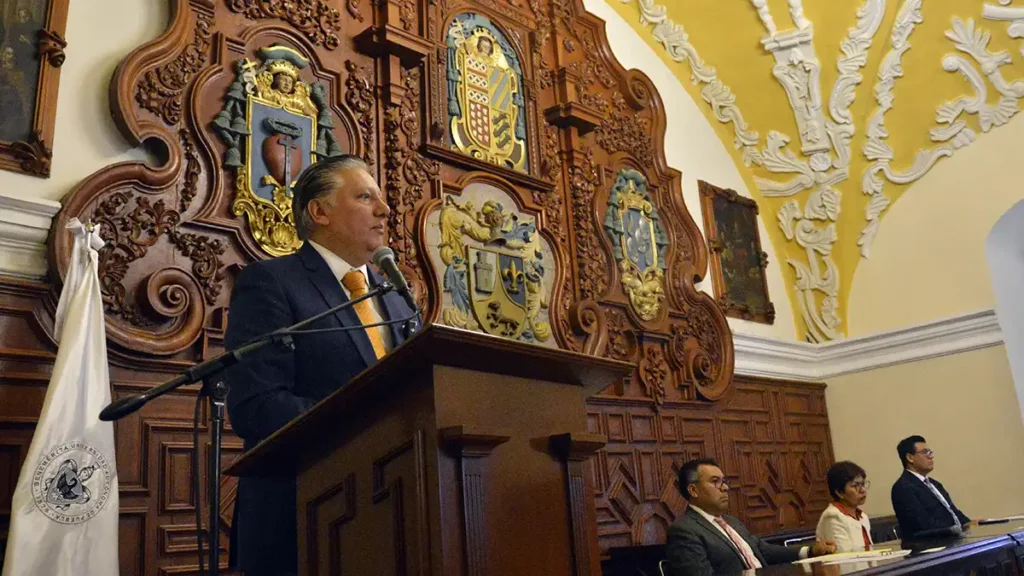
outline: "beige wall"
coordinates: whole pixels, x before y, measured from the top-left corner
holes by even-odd
[[[942,161],[919,181],[909,188],[884,217],[869,259],[861,262],[856,271],[849,301],[849,336],[865,335],[909,326],[932,320],[994,307],[994,300],[985,255],[985,241],[994,224],[1011,206],[1024,197],[1024,165],[1018,152],[1024,148],[1024,115],[1019,115],[1007,125],[985,134],[970,146],[959,151],[951,158]]]
[[[59,200],[79,182],[93,172],[109,164],[124,160],[145,158],[142,153],[131,149],[117,131],[109,113],[107,91],[112,74],[121,60],[140,44],[156,38],[167,27],[167,0],[89,0],[70,2],[68,15],[66,61],[61,70],[50,179],[43,179],[0,170],[0,190],[20,196]]]
[[[890,487],[901,472],[895,446],[898,441],[912,434],[923,435],[936,453],[935,477],[947,487],[958,507],[974,519],[1024,512],[1024,494],[1020,479],[1024,477],[1024,431],[1004,346],[994,346],[986,349],[838,377],[827,382],[826,397],[836,460],[852,460],[866,469],[872,484],[865,510],[871,515],[891,515]]]
[[[698,179],[720,186],[733,189],[743,196],[751,196],[735,162],[699,107],[707,104],[695,101],[664,62],[621,16],[607,4],[621,0],[584,0],[585,9],[605,20],[610,47],[623,67],[640,69],[651,78],[660,95],[665,107],[668,124],[665,140],[665,153],[669,165],[681,171],[684,202],[703,233],[703,223],[697,186]],[[793,340],[799,339],[791,305],[784,283],[780,261],[766,232],[768,226],[778,226],[771,211],[762,211],[760,223],[760,237],[762,248],[769,256],[768,279],[770,297],[776,309],[775,325],[767,325],[729,318],[729,324],[735,332]],[[697,287],[714,296],[712,284],[709,276]]]

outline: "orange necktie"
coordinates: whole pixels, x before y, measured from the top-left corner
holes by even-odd
[[[350,293],[350,298],[354,300],[366,294],[368,290],[366,278],[360,270],[354,268],[344,275],[341,281],[344,286]],[[377,358],[381,358],[385,355],[386,349],[380,331],[376,326],[365,330]],[[361,322],[364,326],[376,323],[369,298],[354,305],[355,310]]]

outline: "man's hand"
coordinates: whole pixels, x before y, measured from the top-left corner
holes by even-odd
[[[833,541],[829,540],[824,541],[816,541],[811,548],[810,556],[815,557],[835,553],[837,549]]]

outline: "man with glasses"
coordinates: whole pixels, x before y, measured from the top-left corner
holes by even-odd
[[[928,477],[934,468],[934,452],[929,449],[923,437],[916,435],[901,440],[896,448],[905,471],[894,484],[891,493],[892,504],[904,539],[914,538],[919,536],[960,534],[972,521],[956,507],[950,496],[941,483]]]
[[[770,544],[751,534],[738,519],[724,514],[729,508],[729,488],[722,471],[713,459],[704,458],[686,462],[679,471],[678,479],[680,492],[688,502],[687,510],[678,517],[669,529],[666,551],[667,574],[679,576],[708,576],[718,574],[736,574],[770,565],[790,562],[803,558],[836,552],[833,542],[817,542],[812,546],[798,549]]]

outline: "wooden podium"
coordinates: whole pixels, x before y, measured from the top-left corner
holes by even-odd
[[[593,494],[584,474],[584,460],[603,446],[605,438],[587,434],[585,399],[633,371],[630,364],[511,341],[432,324],[367,371],[235,461],[226,474],[265,476],[294,475],[297,479],[299,574],[306,576],[382,574],[450,576],[467,575],[600,575]]]

